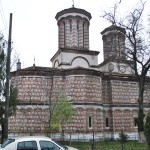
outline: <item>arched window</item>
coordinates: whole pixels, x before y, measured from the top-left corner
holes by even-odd
[[[66,46],[66,42],[65,44],[66,38],[66,25],[64,20],[63,24],[64,32],[64,47]]]
[[[79,47],[79,20],[77,20],[77,47]]]
[[[84,34],[85,26],[85,22],[83,22],[83,49],[84,47]]]
[[[70,48],[72,45],[72,20],[71,19],[69,20],[70,26]]]

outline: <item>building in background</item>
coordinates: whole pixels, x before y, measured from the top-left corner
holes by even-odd
[[[135,121],[138,114],[138,84],[133,74],[133,71],[130,66],[131,62],[126,59],[125,50],[125,29],[112,25],[101,32],[103,44],[104,61],[100,64],[98,64],[98,56],[99,52],[97,51],[90,50],[89,43],[89,30],[91,14],[83,9],[72,7],[71,8],[62,10],[56,14],[56,18],[58,26],[58,50],[51,59],[52,64],[52,68],[45,67],[41,67],[34,65],[27,68],[21,69],[21,63],[17,62],[17,70],[11,73],[11,83],[18,87],[18,95],[19,103],[17,107],[17,111],[15,115],[10,117],[9,124],[9,131],[10,135],[31,134],[45,134],[48,127],[47,123],[49,116],[49,101],[56,100],[60,93],[64,91],[68,98],[73,104],[75,111],[74,119],[71,123],[65,124],[63,130],[66,134],[66,138],[69,138],[69,134],[72,134],[72,137],[77,138],[77,137],[89,139],[95,131],[96,138],[107,136],[107,138],[116,138],[120,132],[122,130],[135,138],[137,131],[137,125]],[[145,105],[145,112],[150,108],[150,78],[147,78],[146,88],[144,97]]]

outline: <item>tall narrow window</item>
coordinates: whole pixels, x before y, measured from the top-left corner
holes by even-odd
[[[70,18],[70,48],[72,45],[72,20]]]
[[[106,118],[106,127],[109,127],[109,118]]]
[[[64,28],[64,47],[66,47],[66,27],[65,22],[63,22]]]
[[[84,47],[84,27],[85,23],[83,21],[83,49]]]
[[[137,118],[135,116],[134,121],[134,127],[135,127],[139,126],[137,124]]]
[[[77,20],[77,47],[79,47],[79,20]]]
[[[92,128],[92,117],[89,117],[88,120],[88,128]]]

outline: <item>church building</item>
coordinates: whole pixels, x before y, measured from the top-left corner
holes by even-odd
[[[11,73],[11,83],[18,88],[18,95],[19,105],[18,103],[16,114],[9,119],[9,135],[45,135],[48,127],[48,120],[50,115],[49,110],[49,102],[57,99],[62,90],[72,104],[75,111],[72,122],[64,125],[63,130],[65,134],[65,138],[69,138],[70,133],[75,138],[79,137],[82,139],[87,139],[91,138],[94,132],[97,139],[105,136],[111,139],[117,138],[119,134],[122,130],[133,138],[137,137],[137,125],[135,121],[138,114],[138,83],[129,64],[133,63],[127,59],[125,53],[125,29],[114,25],[112,25],[104,29],[101,33],[103,44],[104,61],[100,64],[98,64],[98,59],[99,51],[90,50],[89,43],[89,31],[90,21],[92,17],[90,13],[85,10],[73,7],[65,9],[57,13],[55,17],[58,25],[58,50],[51,59],[52,67],[42,67],[34,65],[30,67],[21,69],[21,62],[17,62],[17,70],[12,72]],[[144,111],[147,112],[150,107],[150,78],[147,78],[146,86],[144,96]],[[59,133],[55,133],[54,136],[59,136]]]

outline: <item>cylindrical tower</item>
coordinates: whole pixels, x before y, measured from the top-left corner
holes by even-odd
[[[114,59],[121,58],[123,60],[127,59],[126,58],[125,53],[125,34],[126,32],[124,28],[119,27],[115,25],[111,25],[110,27],[106,28],[101,32],[103,41],[104,61],[111,58],[116,58]]]
[[[58,26],[58,30],[59,36],[58,34],[59,41],[58,48],[68,48],[77,49],[89,50],[89,27],[91,16],[92,15],[88,12],[82,9],[77,9],[79,8],[72,7],[72,8],[61,10],[63,11],[58,12],[55,18],[56,18]]]

